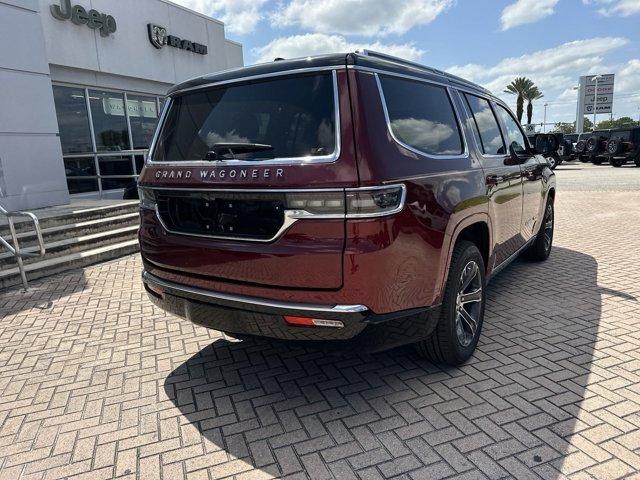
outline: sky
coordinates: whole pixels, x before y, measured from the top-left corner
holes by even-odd
[[[534,103],[534,123],[542,123],[547,103],[547,122],[574,122],[576,114],[576,86],[580,75],[616,73],[613,116],[640,117],[640,0],[301,0],[172,0],[178,3],[224,22],[227,37],[243,44],[245,65],[270,61],[277,57],[292,58],[324,53],[352,51],[360,47],[393,54],[453,73],[483,85],[502,98],[515,109],[515,97],[504,93],[504,88],[515,76],[527,76],[537,84],[545,97]],[[600,115],[598,120],[604,120],[609,115]]]

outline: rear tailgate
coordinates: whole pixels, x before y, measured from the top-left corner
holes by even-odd
[[[223,280],[278,287],[314,289],[337,289],[342,286],[345,237],[344,205],[339,205],[335,199],[344,197],[343,189],[357,186],[358,178],[355,160],[346,70],[338,70],[286,75],[255,81],[204,89],[179,95],[171,102],[162,127],[140,179],[143,196],[140,236],[142,256],[148,261],[167,269]],[[272,147],[271,151],[244,152],[233,146],[239,143]],[[228,154],[223,145],[231,145]],[[209,161],[201,160],[209,154]]]

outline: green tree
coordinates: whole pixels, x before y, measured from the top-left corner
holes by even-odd
[[[527,124],[531,124],[532,120],[533,112],[533,101],[539,99],[543,97],[543,95],[538,88],[538,87],[533,84],[532,83],[531,87],[526,90],[523,95],[525,100],[527,100]]]
[[[532,87],[534,86],[533,82],[529,79],[525,77],[517,77],[508,85],[504,91],[505,93],[509,93],[517,96],[516,109],[516,115],[519,123],[522,123],[522,118],[524,111],[524,101],[526,92]]]
[[[593,123],[586,117],[584,118],[583,131],[592,131],[593,129]]]
[[[567,122],[557,122],[554,127],[554,131],[560,132],[566,134],[570,134],[575,133],[575,122],[571,123]]]
[[[627,116],[621,117],[617,119],[611,120],[606,120],[602,121],[597,124],[597,129],[608,129],[629,127],[636,126],[640,125],[640,122],[635,121],[631,118]]]

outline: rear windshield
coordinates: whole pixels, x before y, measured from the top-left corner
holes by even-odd
[[[333,155],[336,149],[336,118],[333,79],[331,72],[324,72],[319,74],[272,79],[246,84],[209,88],[177,96],[173,100],[155,147],[152,161],[192,161],[210,159],[222,160],[229,159],[260,159],[308,157],[312,159]]]

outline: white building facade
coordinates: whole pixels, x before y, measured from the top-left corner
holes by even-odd
[[[190,78],[243,65],[242,45],[225,38],[224,23],[163,0],[0,0],[0,204],[8,210],[29,209],[68,203],[71,196],[103,198],[122,198],[124,190],[133,185],[140,170],[163,104],[165,91],[172,85]]]

